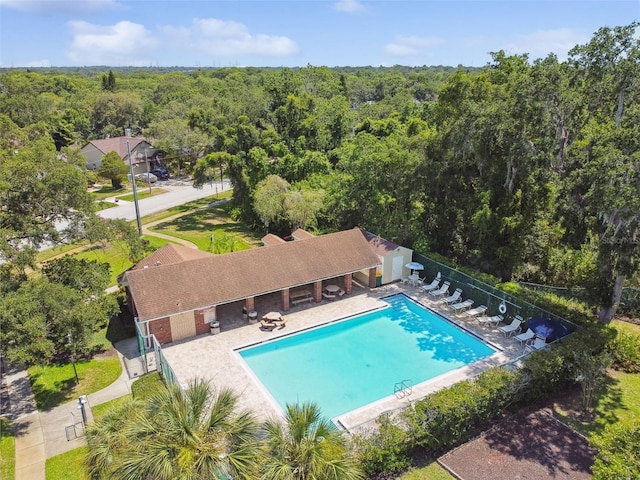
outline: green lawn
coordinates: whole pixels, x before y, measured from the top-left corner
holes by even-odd
[[[445,469],[436,462],[433,462],[425,467],[412,469],[399,477],[398,480],[455,480],[455,478]]]
[[[131,387],[133,397],[137,399],[143,399],[152,395],[161,388],[164,388],[164,382],[158,372],[145,375],[134,382]]]
[[[87,447],[80,447],[75,449],[47,459],[45,464],[46,474],[46,480],[89,480],[89,476],[84,465],[84,458],[87,451]]]
[[[109,185],[103,185],[101,189],[97,191],[90,193],[91,198],[95,201],[99,201],[116,196],[125,194],[131,191],[130,187],[116,189]]]
[[[144,185],[143,187],[142,185],[137,187],[137,194],[138,200],[143,200],[141,199],[147,198],[166,193],[168,190],[162,188],[156,187],[152,187],[151,192],[149,190],[148,186]],[[123,195],[118,196],[118,199],[129,201],[134,201],[133,193],[129,194]]]
[[[119,358],[115,355],[104,359],[80,360],[75,363],[80,384],[76,385],[73,364],[69,363],[61,364],[53,364],[46,366],[32,366],[27,370],[31,381],[37,406],[40,411],[44,411],[66,402],[72,401],[80,395],[93,393],[113,383],[121,375],[121,366]]]
[[[9,420],[5,418],[0,418],[0,480],[13,480],[15,477],[15,440],[12,426]]]
[[[227,233],[235,234],[238,241],[234,247],[234,251],[249,249],[258,244],[260,239],[254,232],[240,223],[234,221],[229,218],[223,205],[198,210],[171,221],[160,223],[151,230],[193,242],[201,251],[211,251],[211,238]]]
[[[128,251],[123,242],[114,242],[113,244],[109,244],[105,247],[99,246],[94,246],[76,254],[80,258],[102,262],[109,263],[110,267],[110,285],[116,285],[118,276],[127,270],[133,265],[128,256]],[[166,240],[151,236],[142,237],[149,242],[150,247],[154,250],[169,242]]]
[[[47,249],[42,251],[37,254],[36,260],[38,263],[42,263],[58,255],[60,255],[81,246],[80,244],[76,244],[72,245],[62,245]]]
[[[608,425],[619,423],[627,424],[633,421],[636,422],[640,421],[640,382],[640,374],[632,374],[614,370],[609,370],[606,383],[597,399],[595,420],[591,422],[583,421],[576,418],[560,406],[556,405],[555,410],[555,415],[584,435],[588,437],[595,433],[600,433]],[[615,321],[611,324],[614,328],[636,334],[640,334],[640,326]],[[580,398],[575,401],[579,402]]]
[[[92,412],[94,422],[98,421],[108,413],[111,409],[124,402],[132,398],[132,396],[129,394],[123,396],[91,407],[91,414]]]

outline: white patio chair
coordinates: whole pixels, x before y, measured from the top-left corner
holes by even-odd
[[[522,317],[516,316],[509,325],[503,326],[498,328],[504,335],[505,337],[510,336],[515,333],[521,331],[521,325],[523,321]]]
[[[469,309],[473,304],[475,302],[471,299],[467,299],[449,306],[455,312],[462,312],[467,309]]]
[[[529,328],[523,333],[519,334],[514,337],[517,340],[522,344],[527,344],[532,341],[535,337],[536,336],[534,331]]]
[[[449,290],[450,283],[449,281],[445,281],[437,290],[434,290],[428,293],[431,297],[438,298],[447,295]]]

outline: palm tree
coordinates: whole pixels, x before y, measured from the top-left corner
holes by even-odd
[[[261,451],[258,441],[258,426],[252,415],[248,411],[236,412],[237,396],[230,390],[213,391],[208,383],[196,380],[184,391],[175,385],[162,390],[149,398],[143,405],[141,401],[119,409],[90,428],[88,434],[89,451],[87,460],[91,477],[129,480],[150,479],[159,480],[216,478],[255,479],[259,470]]]
[[[321,416],[319,407],[312,403],[299,404],[287,404],[284,424],[278,421],[270,420],[265,423],[267,457],[265,461],[262,478],[266,480],[355,480],[364,478],[347,445],[347,438],[327,420]]]

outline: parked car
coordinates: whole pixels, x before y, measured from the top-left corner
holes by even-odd
[[[153,184],[154,183],[158,180],[158,177],[152,173],[148,173],[144,172],[136,175],[136,178],[144,182]]]
[[[169,178],[170,177],[169,173],[166,169],[162,168],[156,168],[151,171],[152,174],[156,176],[159,180],[165,180]]]

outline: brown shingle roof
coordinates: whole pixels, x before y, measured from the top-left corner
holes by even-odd
[[[311,238],[315,236],[311,233],[303,229],[299,228],[292,232],[291,236],[296,240],[301,240]]]
[[[285,243],[285,240],[278,236],[270,233],[266,235],[261,239],[265,246],[270,246],[278,244]]]
[[[213,254],[196,249],[174,244],[166,244],[138,263],[132,268],[132,270],[155,266],[174,264],[188,260],[192,260],[204,258],[212,256]]]
[[[377,255],[381,256],[385,256],[399,248],[399,245],[392,242],[384,239],[374,234],[364,230],[361,230],[363,234],[368,241],[371,247]]]
[[[132,152],[141,142],[146,142],[146,137],[133,137],[122,136],[95,140],[88,142],[104,154],[114,151],[124,160],[127,156],[127,146],[126,141],[129,140],[129,148]],[[135,158],[133,163],[136,163]]]
[[[218,304],[222,304],[287,288],[311,283],[378,266],[380,262],[358,228],[293,242],[208,257],[129,271],[126,275],[131,295],[137,310],[139,320],[143,321]]]

